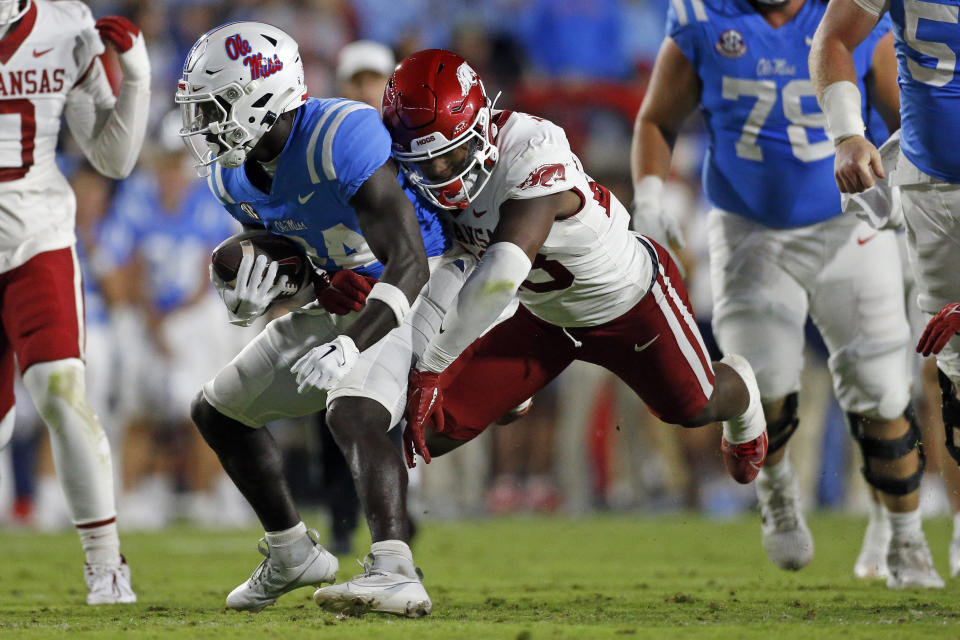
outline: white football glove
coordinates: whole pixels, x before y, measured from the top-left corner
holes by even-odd
[[[352,339],[345,335],[339,335],[332,341],[313,348],[300,358],[291,368],[291,372],[296,375],[296,381],[298,385],[298,393],[302,393],[306,390],[313,389],[323,390],[331,388],[340,382],[355,365],[359,357],[359,351]]]
[[[250,255],[244,256],[239,265],[235,285],[232,287],[219,277],[211,265],[210,270],[210,278],[227,308],[231,323],[240,326],[248,326],[251,322],[265,313],[274,300],[282,291],[287,279],[286,275],[276,278],[279,265],[276,261],[268,263],[266,255],[260,254],[255,259]]]
[[[649,175],[643,177],[634,186],[634,196],[632,208],[632,221],[634,231],[649,237],[665,248],[672,249],[682,249],[685,245],[683,234],[678,221],[672,216],[663,210],[662,197],[664,182],[657,176]]]
[[[892,184],[892,176],[897,167],[900,151],[900,130],[896,130],[879,149],[886,178],[878,178],[873,186],[860,193],[841,193],[841,207],[844,214],[853,214],[876,230],[897,229],[904,227],[904,217],[899,187]]]

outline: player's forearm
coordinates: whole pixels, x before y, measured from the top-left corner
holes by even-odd
[[[664,127],[644,117],[642,112],[638,116],[635,124],[631,150],[631,172],[634,185],[646,176],[655,176],[665,181],[669,174],[673,147],[677,135]]]
[[[393,298],[384,299],[368,298],[367,303],[354,321],[344,333],[352,339],[360,351],[373,345],[401,323],[404,316],[429,278],[429,270],[423,248],[418,252],[414,250],[397,252],[386,265],[379,282],[385,285],[394,287],[396,291],[388,290],[388,295],[392,292]],[[401,294],[405,298],[406,304],[398,298]]]
[[[809,58],[809,68],[813,84],[819,100],[823,102],[823,93],[826,87],[837,82],[847,81],[856,85],[858,80],[857,73],[853,58],[853,52],[838,38],[830,36],[828,32],[821,27],[815,34]]]
[[[531,266],[530,258],[518,245],[508,242],[499,242],[490,246],[467,280],[441,326],[442,331],[433,338],[418,363],[418,368],[438,373],[444,370],[498,318],[516,294],[517,290],[529,273]]]

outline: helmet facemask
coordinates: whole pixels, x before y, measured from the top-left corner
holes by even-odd
[[[393,154],[412,183],[433,205],[449,210],[464,210],[476,199],[491,177],[493,168],[498,156],[498,148],[491,143],[490,126],[490,107],[480,110],[473,124],[466,133],[449,142],[440,141],[439,147],[408,152],[395,149]],[[466,145],[466,154],[458,166],[453,167],[452,177],[432,178],[425,174],[424,165],[430,161],[448,154],[453,154]]]

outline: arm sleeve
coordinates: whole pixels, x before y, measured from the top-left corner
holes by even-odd
[[[360,103],[354,103],[335,112],[331,122],[321,137],[322,143],[316,146],[316,162],[318,169],[321,165],[328,178],[335,177],[339,184],[339,190],[345,202],[349,201],[364,182],[389,159],[391,150],[390,137],[376,110]]]
[[[475,340],[493,323],[508,305],[529,273],[531,266],[531,261],[519,246],[508,242],[498,242],[490,246],[467,279],[457,298],[443,320],[443,332],[436,335],[426,349],[418,364],[419,368],[441,373]]]
[[[858,6],[872,15],[879,17],[885,12],[889,10],[889,0],[853,0]]]
[[[134,82],[125,78],[121,83],[118,96],[114,99],[106,73],[99,59],[94,59],[86,74],[68,94],[65,109],[66,120],[72,134],[88,160],[100,173],[109,178],[118,179],[126,177],[134,168],[144,140],[147,125],[150,93],[149,82],[142,80]]]

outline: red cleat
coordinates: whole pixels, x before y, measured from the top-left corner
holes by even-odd
[[[731,476],[739,483],[746,485],[754,481],[765,461],[768,447],[768,437],[765,430],[761,435],[754,439],[744,443],[733,445],[722,439],[721,444],[721,452],[726,467]]]

